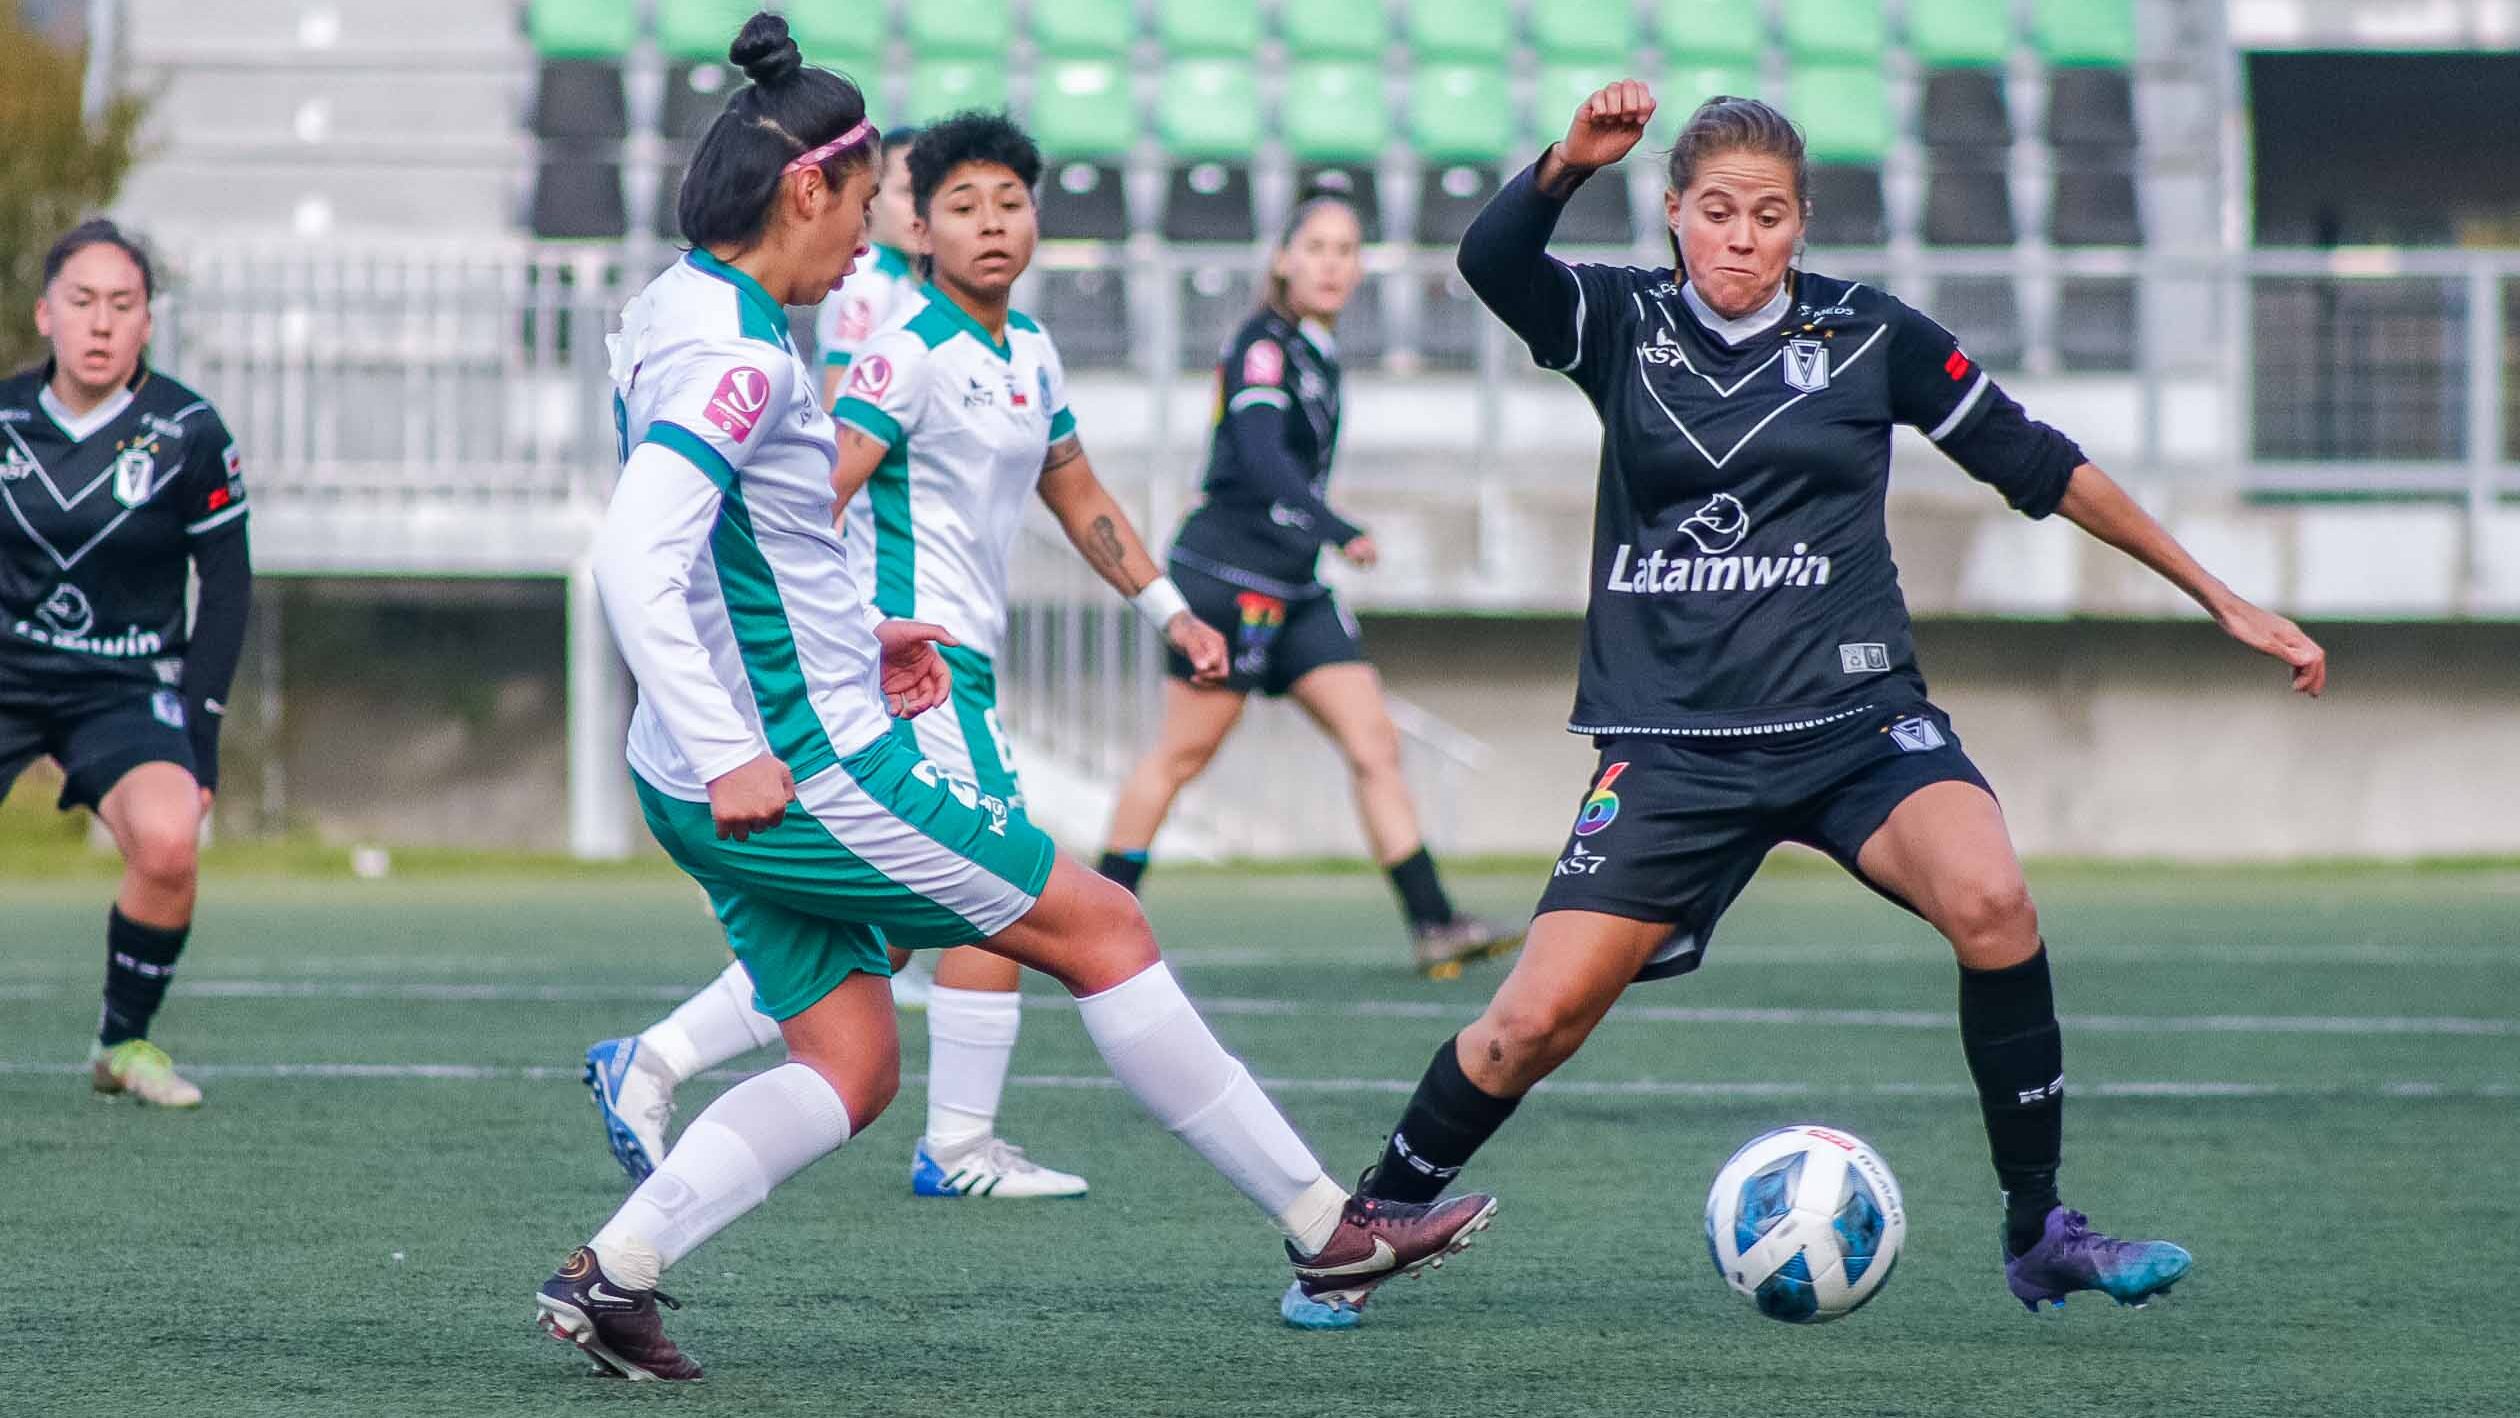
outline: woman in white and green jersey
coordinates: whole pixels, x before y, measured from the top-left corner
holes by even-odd
[[[924,282],[918,272],[920,239],[910,197],[908,154],[919,130],[906,126],[883,132],[880,186],[868,212],[866,238],[868,249],[850,275],[817,308],[814,329],[822,372],[822,401],[826,409],[837,400],[857,351],[907,306],[918,301]]]
[[[572,1252],[537,1292],[537,1322],[611,1371],[636,1379],[700,1377],[662,1329],[660,1274],[878,1116],[898,1089],[899,1057],[884,942],[919,948],[975,942],[1061,982],[1117,1081],[1277,1224],[1305,1294],[1355,1304],[1388,1278],[1433,1265],[1489,1222],[1494,1198],[1464,1197],[1424,1206],[1354,1200],[1332,1180],[1241,1064],[1223,1051],[1164,967],[1144,918],[1126,891],[1057,854],[1041,830],[923,757],[889,723],[942,704],[951,678],[935,647],[955,643],[938,627],[882,618],[860,593],[831,520],[836,435],[808,367],[789,342],[782,306],[818,299],[849,271],[875,181],[862,94],[844,77],[806,67],[782,20],[765,12],[748,20],[729,57],[748,77],[694,153],[677,206],[692,251],[627,307],[612,359],[625,464],[593,553],[597,587],[640,692],[628,752],[649,827],[676,862],[704,887],[790,1058],[722,1093],[600,1231]],[[1106,1290],[1147,1284],[1151,1234],[1089,1261],[1092,1283]],[[843,496],[871,471],[882,454],[843,462]],[[827,1268],[829,1252],[799,1248],[799,1268]]]

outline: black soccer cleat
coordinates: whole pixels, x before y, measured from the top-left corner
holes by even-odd
[[[555,1339],[573,1344],[596,1364],[600,1372],[635,1380],[691,1381],[703,1377],[700,1367],[683,1355],[663,1331],[658,1304],[679,1309],[678,1302],[656,1290],[623,1290],[611,1285],[590,1247],[576,1249],[536,1294],[536,1323]]]

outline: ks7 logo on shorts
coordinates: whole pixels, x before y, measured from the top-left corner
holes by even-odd
[[[740,366],[728,371],[722,378],[706,407],[704,417],[729,438],[739,443],[746,441],[759,425],[769,399],[771,384],[768,375],[757,367]]]
[[[1588,837],[1606,829],[1615,821],[1620,811],[1620,798],[1612,786],[1631,765],[1624,761],[1611,765],[1606,769],[1583,805],[1574,828],[1575,836]]]

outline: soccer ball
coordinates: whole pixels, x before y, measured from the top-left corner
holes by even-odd
[[[1719,1170],[1706,1204],[1706,1237],[1711,1260],[1726,1283],[1769,1317],[1795,1323],[1819,1323],[1844,1317],[1873,1298],[1886,1284],[1904,1238],[1905,1217],[1897,1179],[1875,1151],[1849,1134],[1816,1124],[1799,1124],[1765,1133],[1742,1146]]]

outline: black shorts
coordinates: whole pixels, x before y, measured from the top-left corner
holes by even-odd
[[[1637,978],[1664,978],[1697,969],[1717,923],[1777,844],[1794,841],[1824,851],[1862,880],[1856,854],[1902,801],[1926,785],[1953,780],[1993,791],[1965,753],[1947,715],[1930,704],[1912,704],[1862,713],[1839,724],[1770,739],[1720,740],[1639,735],[1598,738],[1600,766],[1536,912],[1580,910],[1675,926],[1674,935]]]
[[[196,773],[196,760],[186,726],[186,707],[180,692],[141,680],[104,678],[39,680],[0,675],[0,798],[36,757],[48,755],[61,764],[66,778],[59,802],[60,808],[95,807],[125,774],[145,762],[170,762]]]
[[[1314,587],[1311,595],[1282,597],[1247,588],[1176,563],[1169,570],[1195,615],[1225,636],[1231,660],[1225,687],[1245,694],[1254,691],[1282,697],[1304,675],[1325,665],[1365,661],[1358,625],[1327,588]],[[1193,677],[1192,666],[1180,653],[1167,651],[1168,673],[1185,682]]]

